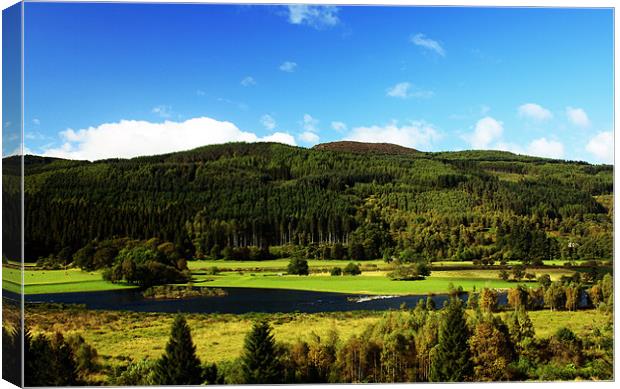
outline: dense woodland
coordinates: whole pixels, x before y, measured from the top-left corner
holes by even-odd
[[[549,259],[612,259],[613,166],[527,157],[499,151],[372,153],[324,147],[309,149],[270,143],[230,143],[165,155],[134,158],[129,160],[75,161],[25,156],[25,244],[27,261],[61,254],[71,259],[79,249],[110,239],[157,240],[173,243],[180,255],[188,259],[208,256],[235,259],[255,259],[301,249],[307,258],[388,259],[409,248],[427,260],[485,261],[522,260],[530,264]],[[6,208],[15,205],[14,193],[4,192]],[[4,252],[9,259],[17,253]]]

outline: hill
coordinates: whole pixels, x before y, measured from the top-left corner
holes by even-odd
[[[419,153],[419,151],[414,149],[394,144],[386,143],[370,143],[351,141],[339,141],[320,144],[314,146],[313,149],[320,150],[325,150],[341,152],[363,153],[366,154],[370,153],[379,154],[403,154],[403,155]]]
[[[599,258],[611,252],[611,212],[600,199],[613,195],[613,167],[520,156],[501,152],[424,153],[409,149],[402,153],[344,152],[322,147],[308,149],[273,143],[231,143],[203,147],[190,151],[138,158],[95,161],[70,161],[29,156],[25,165],[25,215],[26,255],[28,260],[60,253],[73,253],[90,242],[119,237],[146,239],[154,237],[173,242],[189,256],[218,255],[226,248],[233,249],[254,246],[294,245],[310,256],[326,256],[338,249],[353,259],[377,258],[408,247],[426,257],[458,260],[487,257],[515,257],[536,249],[548,257],[565,251],[569,240],[579,242],[579,250],[596,252]],[[5,204],[9,207],[15,194],[4,191]],[[522,247],[526,241],[537,241],[540,247]],[[535,239],[528,235],[542,233]]]

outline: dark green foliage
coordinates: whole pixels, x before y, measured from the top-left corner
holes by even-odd
[[[537,280],[544,289],[548,288],[551,284],[551,278],[549,274],[541,274],[543,275],[539,276]]]
[[[296,275],[308,275],[309,273],[309,269],[307,260],[299,258],[292,258],[289,262],[287,269],[287,273],[289,274]]]
[[[72,161],[29,156],[25,172],[25,210],[26,258],[35,259],[53,254],[63,260],[71,251],[77,265],[84,268],[109,264],[114,248],[109,248],[96,254],[98,246],[79,252],[87,244],[122,236],[143,240],[154,237],[173,243],[182,257],[205,256],[246,259],[259,259],[268,256],[267,247],[275,245],[319,246],[307,254],[318,257],[340,259],[347,255],[354,261],[381,258],[386,251],[410,249],[425,259],[481,260],[512,258],[535,263],[560,256],[591,259],[611,259],[611,213],[592,196],[612,194],[613,182],[611,167],[518,156],[508,153],[484,152],[390,154],[364,154],[300,148],[268,143],[247,144],[235,143],[209,146],[190,151],[128,160]],[[515,182],[504,179],[503,174],[521,174],[524,178]],[[576,241],[576,249],[567,249],[567,238]],[[84,258],[96,256],[96,263],[82,264]],[[562,239],[555,238],[551,231],[561,232]]]
[[[430,267],[426,263],[422,262],[423,263],[416,263],[409,265],[399,265],[391,272],[386,275],[393,280],[417,280],[424,279],[425,277],[430,275]]]
[[[463,305],[460,299],[453,297],[444,309],[443,318],[439,330],[439,335],[437,348],[434,356],[432,360],[429,380],[433,382],[462,382],[472,375],[472,365],[470,359],[469,344],[468,344],[470,333],[464,317],[464,310]]]
[[[330,274],[330,275],[334,276],[338,276],[342,275],[342,269],[339,267],[335,267],[331,269]]]
[[[12,383],[17,386],[22,386],[21,367],[22,353],[21,340],[22,336],[21,331],[21,325],[16,328],[7,328],[3,322],[2,329],[2,355],[2,378],[7,381]],[[25,335],[26,339],[30,339],[30,335],[27,331]],[[5,300],[2,304],[12,304]],[[26,356],[30,355],[26,346]]]
[[[128,365],[121,368],[115,368],[108,379],[108,384],[116,386],[144,386],[155,385],[153,378],[156,365],[157,365],[158,361],[145,359],[138,361],[129,363]]]
[[[186,321],[182,315],[177,315],[172,326],[171,336],[166,346],[165,352],[156,364],[153,379],[155,385],[197,385],[203,383],[202,369],[200,361],[196,355],[196,349],[192,339],[190,329]]]
[[[264,321],[259,321],[254,323],[252,329],[245,338],[243,354],[241,358],[244,383],[249,384],[278,384],[283,382],[282,367],[280,361],[280,356],[272,333],[272,329],[268,322]]]
[[[353,276],[361,274],[361,270],[358,264],[351,262],[349,262],[341,272],[345,275],[353,275]]]
[[[168,245],[168,243],[157,245],[157,241],[138,242],[134,241],[130,241],[118,252],[111,267],[107,267],[103,275],[104,279],[114,282],[126,282],[146,286],[169,283],[180,283],[188,280],[188,276],[182,271],[186,269],[186,263],[178,255],[172,244]]]

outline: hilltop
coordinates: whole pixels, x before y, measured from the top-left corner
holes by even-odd
[[[334,142],[324,143],[313,146],[313,149],[318,150],[324,150],[344,152],[361,153],[365,154],[369,153],[380,154],[390,154],[394,155],[401,154],[403,155],[420,153],[418,150],[390,143],[371,143],[352,141],[338,141]]]

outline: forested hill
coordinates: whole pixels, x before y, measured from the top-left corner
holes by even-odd
[[[26,254],[28,260],[60,252],[73,252],[92,241],[118,237],[145,239],[155,237],[176,243],[189,256],[216,255],[225,248],[254,246],[263,247],[287,244],[318,250],[337,247],[353,259],[376,258],[407,247],[430,259],[466,259],[519,256],[547,259],[567,255],[577,255],[611,259],[611,196],[613,188],[613,167],[528,157],[498,151],[376,153],[352,152],[301,148],[272,143],[233,143],[204,147],[189,151],[123,160],[75,161],[29,156],[25,158],[25,218]],[[578,243],[579,250],[566,248],[569,241]]]

